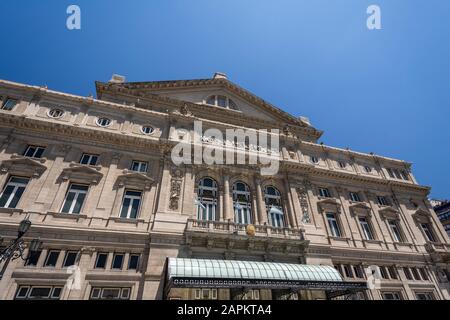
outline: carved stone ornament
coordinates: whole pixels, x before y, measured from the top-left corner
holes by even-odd
[[[181,190],[183,178],[183,172],[180,168],[176,167],[172,167],[171,172],[170,193],[169,208],[172,210],[178,210],[179,208],[179,204],[181,196]]]
[[[302,187],[298,188],[296,188],[300,204],[302,215],[302,222],[305,223],[311,223],[310,215],[309,213],[307,195],[306,188]]]
[[[42,174],[47,168],[46,166],[33,159],[22,157],[17,157],[12,159],[7,160],[3,160],[0,164],[0,174],[4,174],[8,173],[12,175],[16,174],[21,175],[26,175],[32,177],[38,177],[42,175]]]
[[[103,175],[98,168],[94,168],[90,166],[74,164],[71,164],[69,168],[62,169],[61,177],[63,181],[71,180],[76,181],[81,183],[94,184],[98,184],[101,179],[102,179]]]
[[[117,179],[117,184],[119,187],[123,187],[134,188],[139,189],[150,190],[153,183],[154,183],[154,179],[153,179],[142,173],[136,172],[130,172],[132,173],[127,173],[119,176]]]

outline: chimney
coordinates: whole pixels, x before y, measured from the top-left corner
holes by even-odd
[[[217,72],[216,72],[213,77],[213,79],[227,79],[227,75],[225,73]]]
[[[109,80],[109,83],[124,83],[126,81],[126,77],[121,75],[115,74],[113,74],[111,80]]]

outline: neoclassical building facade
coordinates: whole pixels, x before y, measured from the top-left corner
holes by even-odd
[[[0,281],[0,299],[360,299],[450,299],[449,239],[427,199],[430,189],[417,183],[407,162],[377,155],[336,148],[319,143],[322,132],[313,127],[306,118],[296,118],[229,81],[224,74],[217,73],[209,79],[145,82],[127,82],[117,75],[108,83],[96,82],[97,98],[72,95],[36,86],[0,81],[1,108],[0,113],[0,249],[16,238],[18,225],[25,218],[33,223],[23,239],[28,246],[31,239],[38,238],[43,243],[35,254],[24,253],[25,259],[14,259],[5,267]],[[260,164],[174,164],[171,152],[184,136],[193,132],[195,121],[201,121],[204,129],[279,130],[279,171],[273,175],[262,175]],[[227,146],[245,154],[253,146],[227,141]],[[210,137],[201,136],[200,149],[214,142]]]

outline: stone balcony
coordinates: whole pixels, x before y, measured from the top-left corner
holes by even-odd
[[[243,224],[235,223],[231,221],[209,221],[193,219],[188,219],[187,226],[185,231],[187,243],[192,246],[197,246],[209,248],[236,249],[259,251],[278,251],[286,253],[303,253],[309,243],[304,237],[304,230],[291,228],[278,228],[267,225],[253,225],[254,229],[254,234],[247,232],[247,225]]]
[[[425,248],[430,255],[433,260],[434,261],[438,263],[446,263],[450,262],[450,244],[446,243],[428,242],[426,243]]]

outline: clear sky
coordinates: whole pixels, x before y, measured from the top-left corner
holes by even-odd
[[[0,78],[37,85],[47,85],[52,89],[83,95],[95,94],[94,80],[108,81],[113,73],[125,75],[128,81],[209,78],[216,71],[225,72],[231,80],[295,116],[308,116],[315,127],[325,131],[322,141],[327,144],[364,152],[370,152],[414,162],[413,171],[421,184],[432,186],[432,198],[449,198],[450,160],[450,0],[276,0],[134,0],[130,1],[100,0],[48,0],[44,1],[2,0],[0,4]],[[81,30],[69,31],[66,27],[66,9],[72,3],[81,7]],[[366,8],[372,4],[380,5],[382,30],[368,30],[366,26]]]

